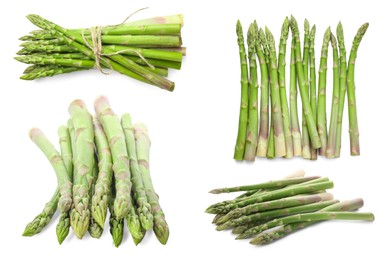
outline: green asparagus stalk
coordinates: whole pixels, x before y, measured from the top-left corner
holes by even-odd
[[[309,65],[308,67],[309,55],[309,33],[310,27],[309,23],[307,19],[305,19],[304,24],[304,33],[303,54],[303,58],[302,62],[305,80],[308,82],[309,78],[308,77],[308,71]],[[305,159],[309,159],[311,158],[310,145],[310,140],[309,133],[307,128],[307,124],[304,112],[304,110],[302,110],[302,157]]]
[[[42,45],[32,44],[26,46],[17,52],[16,54],[21,55],[26,55],[36,53],[48,53],[46,54],[55,53],[76,53],[79,51],[78,50],[74,48],[67,45]]]
[[[311,110],[308,92],[308,82],[305,80],[303,67],[302,63],[301,50],[298,25],[296,20],[292,15],[290,21],[291,28],[295,42],[296,50],[295,48],[296,62],[296,66],[298,78],[298,82],[301,96],[302,104],[309,133],[313,148],[320,148],[321,144],[315,122],[312,110]]]
[[[73,173],[72,150],[72,146],[69,132],[67,126],[60,126],[58,130],[59,141],[60,145],[61,156],[70,179],[73,179]],[[70,217],[69,212],[70,211],[61,213],[60,218],[56,227],[56,233],[59,244],[63,244],[62,243],[69,233],[70,225]]]
[[[333,198],[332,194],[326,193],[319,193],[321,194],[308,195],[304,195],[284,198],[282,199],[259,203],[252,204],[242,208],[238,208],[231,211],[219,219],[216,223],[219,225],[231,220],[239,218],[243,216],[270,210],[273,209],[279,209],[309,204],[318,202],[323,201],[332,200]]]
[[[315,41],[316,27],[317,26],[313,25],[310,31],[309,38],[309,44],[310,42],[309,50],[310,72],[310,91],[309,95],[310,103],[313,114],[313,116],[316,123],[317,121],[317,100],[316,87],[317,89],[316,82],[316,75],[315,54]],[[317,158],[317,150],[312,147],[311,148],[311,160],[316,160]]]
[[[286,153],[285,158],[291,158],[294,156],[293,149],[293,143],[290,122],[290,118],[287,97],[286,85],[285,74],[285,69],[286,63],[285,59],[286,53],[286,48],[289,31],[289,20],[287,16],[282,26],[280,40],[279,48],[278,65],[278,79],[280,91],[280,97],[282,113],[282,118],[284,135],[285,139]]]
[[[313,222],[327,220],[331,220],[335,219],[340,220],[351,220],[370,221],[374,221],[375,217],[372,213],[347,212],[346,212],[316,212],[310,213],[299,214],[278,219],[276,219],[265,224],[260,226],[259,231],[260,232],[264,231],[277,226],[285,225],[295,223],[300,223],[303,221]],[[255,245],[259,243],[257,236],[250,241],[250,243]]]
[[[154,220],[153,230],[160,243],[166,245],[169,235],[169,228],[167,223],[165,217],[164,213],[160,205],[158,196],[157,196],[153,186],[149,170],[150,139],[149,138],[146,126],[142,124],[133,124],[134,135],[136,143],[136,149],[138,162],[141,173],[142,179],[145,189],[149,204],[151,205],[152,212]]]
[[[286,225],[282,226],[275,230],[270,232],[264,232],[258,235],[254,243],[257,245],[263,245],[268,244],[286,236],[291,233],[312,225],[317,223],[320,221],[309,221],[307,222],[299,222]],[[355,200],[344,201],[331,205],[319,211],[322,212],[341,211],[352,211],[362,207],[363,205],[363,199],[353,199]]]
[[[337,39],[339,47],[340,55],[340,81],[339,86],[340,90],[339,97],[339,103],[337,119],[337,127],[336,146],[335,157],[340,157],[341,145],[342,124],[343,118],[344,106],[347,89],[347,66],[346,51],[344,41],[344,35],[343,28],[341,22],[339,22],[337,28]]]
[[[255,161],[258,138],[258,90],[259,86],[258,85],[257,73],[256,52],[255,47],[257,31],[256,27],[252,23],[248,31],[248,37],[247,41],[248,45],[248,55],[250,71],[249,92],[249,105],[248,120],[246,142],[244,157],[245,160],[250,161]]]
[[[237,39],[239,49],[241,69],[241,98],[240,111],[238,132],[236,142],[234,155],[234,159],[239,161],[243,160],[245,151],[246,138],[248,117],[249,112],[248,103],[249,98],[248,93],[248,67],[246,54],[243,33],[241,24],[238,19],[236,27]]]
[[[42,71],[40,72],[36,72],[25,74],[20,77],[20,79],[27,80],[33,80],[45,77],[50,77],[62,74],[71,73],[71,72],[87,70],[86,68],[68,67],[56,66],[58,67],[47,70],[42,69]]]
[[[102,126],[107,138],[112,155],[113,163],[113,167],[115,178],[116,196],[114,204],[114,215],[118,220],[124,218],[128,213],[131,205],[130,196],[130,192],[132,187],[130,170],[129,169],[129,157],[127,151],[125,137],[119,119],[115,114],[111,108],[107,98],[100,95],[95,101],[94,106],[98,119]]]
[[[97,150],[99,161],[98,165],[99,171],[98,177],[96,182],[94,195],[92,197],[91,210],[91,214],[96,223],[100,225],[101,228],[104,228],[104,224],[106,219],[108,205],[109,203],[110,190],[112,178],[112,160],[111,153],[106,135],[99,121],[95,118],[93,121],[93,125],[94,129],[96,150]]]
[[[242,225],[237,226],[232,229],[232,234],[238,235],[253,227],[258,226],[265,223],[268,220],[258,220],[260,221],[255,221],[247,223],[246,223]]]
[[[339,202],[336,200],[331,200],[327,201],[324,201],[296,206],[285,208],[266,211],[252,214],[243,216],[238,218],[229,220],[221,225],[217,226],[216,230],[224,230],[233,228],[233,227],[241,225],[246,223],[264,219],[272,219],[284,216],[301,213],[311,212],[316,211],[333,204]],[[236,238],[239,239],[247,238],[258,233],[254,230],[258,227],[254,227],[246,231]]]
[[[275,150],[275,157],[281,157],[286,155],[286,145],[285,138],[283,130],[283,123],[281,105],[280,94],[280,90],[278,80],[277,62],[275,44],[274,37],[270,31],[266,26],[265,30],[267,42],[270,52],[270,77],[271,95],[271,99],[272,115],[274,136]]]
[[[290,89],[289,97],[290,103],[290,114],[291,126],[291,130],[293,141],[293,152],[294,156],[302,156],[302,145],[300,129],[298,116],[297,95],[297,83],[296,74],[295,43],[293,37],[291,43],[290,70],[290,85],[289,83]]]
[[[256,52],[259,62],[260,69],[261,75],[261,84],[260,113],[259,140],[258,139],[257,151],[256,155],[260,157],[266,157],[267,153],[269,133],[269,76],[267,64],[265,55],[264,48],[267,48],[264,39],[259,36],[259,32],[257,32],[256,42],[255,46],[256,48]],[[269,57],[266,58],[269,59]]]
[[[121,243],[123,238],[124,222],[124,218],[118,218],[115,216],[115,212],[114,207],[115,199],[117,196],[114,183],[116,182],[113,180],[110,182],[112,183],[110,191],[109,207],[110,215],[109,221],[110,231],[111,236],[112,236],[115,247],[119,247]]]
[[[93,217],[91,217],[88,229],[88,231],[91,236],[92,237],[98,239],[100,238],[103,232],[104,227],[102,227],[95,221]],[[90,205],[92,205],[92,200],[93,196],[95,193],[96,181],[98,177],[99,173],[98,160],[96,153],[93,167],[93,179],[90,191]]]
[[[50,162],[55,172],[57,177],[58,187],[60,193],[60,197],[58,203],[58,207],[61,213],[69,211],[72,203],[72,184],[71,180],[69,176],[63,160],[60,155],[53,146],[40,129],[36,128],[32,128],[29,133],[31,139],[45,155]]]
[[[128,215],[126,217],[126,221],[128,229],[130,233],[135,244],[136,245],[138,245],[142,240],[145,234],[145,232],[141,225],[140,219],[136,210],[134,201],[133,201],[131,197],[132,205],[129,211]],[[152,224],[153,226],[153,221]]]
[[[243,191],[247,191],[265,189],[270,189],[275,188],[279,189],[287,186],[290,185],[302,183],[319,178],[318,176],[311,176],[309,177],[301,177],[275,180],[263,183],[251,185],[240,186],[225,188],[214,189],[209,192],[210,193],[215,194],[226,193]]]
[[[153,226],[153,216],[151,212],[151,206],[148,201],[145,190],[137,158],[136,144],[132,128],[131,127],[131,118],[129,114],[124,114],[121,119],[121,123],[122,127],[125,137],[127,149],[129,156],[129,160],[131,175],[131,180],[134,186],[134,194],[137,205],[137,219],[139,214],[139,216],[143,229],[150,230]]]
[[[298,195],[299,194],[305,194],[314,192],[321,191],[328,189],[333,188],[333,182],[329,181],[318,183],[313,184],[301,185],[297,185],[280,189],[273,191],[267,192],[263,194],[262,193],[256,196],[252,196],[248,198],[244,199],[227,201],[222,202],[212,205],[206,209],[206,212],[214,214],[226,213],[232,210],[237,208],[241,208],[251,204],[256,203],[279,199],[281,198]]]
[[[74,127],[75,136],[74,151],[73,149],[74,173],[73,198],[74,206],[70,213],[70,219],[71,225],[77,237],[81,239],[87,231],[90,221],[90,191],[94,176],[94,135],[92,117],[88,111],[84,102],[80,100],[74,100],[70,105],[68,110]]]
[[[326,158],[335,158],[336,145],[337,125],[338,110],[340,89],[339,88],[340,80],[339,63],[340,63],[338,51],[337,41],[335,36],[331,33],[331,43],[333,50],[333,93],[332,98],[331,117],[330,121],[328,141],[326,153]]]
[[[325,156],[327,141],[327,131],[326,108],[326,83],[327,67],[328,47],[330,40],[331,31],[329,26],[324,35],[322,48],[321,53],[320,66],[319,70],[318,97],[317,119],[317,123],[318,131],[320,137],[321,143],[321,147],[319,151],[319,155]]]
[[[359,133],[357,117],[356,101],[355,86],[355,79],[354,75],[355,71],[355,64],[357,55],[357,51],[361,41],[368,28],[369,24],[365,22],[359,29],[353,41],[348,62],[347,77],[347,86],[348,106],[349,124],[350,146],[350,154],[354,156],[360,154]]]

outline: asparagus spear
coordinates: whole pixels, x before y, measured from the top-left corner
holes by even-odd
[[[28,73],[21,76],[20,79],[27,80],[32,80],[45,77],[50,77],[62,74],[71,73],[71,72],[80,71],[86,70],[86,68],[68,67],[56,66],[56,68],[47,69],[43,69],[39,72]]]
[[[231,220],[239,218],[246,215],[250,215],[256,213],[266,211],[273,209],[277,209],[286,208],[294,206],[304,205],[322,201],[325,201],[333,199],[332,195],[328,193],[319,193],[321,194],[308,195],[304,195],[284,198],[282,199],[259,203],[252,204],[242,208],[238,208],[231,211],[219,219],[216,223],[219,225]]]
[[[73,198],[74,206],[70,213],[71,221],[71,225],[77,237],[81,239],[87,231],[90,221],[90,190],[92,185],[94,173],[94,137],[92,117],[88,111],[85,104],[82,100],[74,100],[70,105],[68,110],[74,127],[75,138],[73,154],[74,168],[74,173]]]
[[[122,127],[125,137],[126,145],[129,156],[129,160],[131,175],[131,180],[134,186],[134,193],[138,208],[137,209],[137,214],[139,215],[142,226],[145,230],[150,230],[153,226],[153,216],[151,212],[151,206],[148,201],[147,198],[144,185],[142,179],[140,169],[138,164],[136,146],[134,135],[131,126],[131,118],[129,114],[124,114],[121,119],[121,123]]]
[[[370,221],[374,221],[375,216],[371,213],[347,212],[316,212],[310,213],[299,214],[278,219],[269,222],[259,227],[259,232],[278,226],[296,223],[301,223],[302,221],[313,222],[336,219],[343,220],[353,220]],[[259,243],[257,236],[250,241],[250,243],[255,245]]]
[[[283,130],[283,123],[281,105],[279,84],[278,79],[277,62],[275,44],[274,37],[270,31],[266,26],[265,30],[267,42],[270,52],[270,76],[271,98],[272,115],[274,136],[275,150],[275,157],[281,157],[286,155],[286,145],[285,138]]]
[[[346,51],[344,41],[344,35],[343,28],[341,22],[339,22],[337,28],[337,39],[339,47],[340,55],[340,81],[339,86],[340,90],[339,97],[339,102],[337,120],[337,127],[336,146],[335,157],[340,157],[341,143],[342,126],[344,106],[347,89],[346,90],[347,82],[347,68]]]
[[[354,75],[355,69],[355,64],[357,55],[357,51],[361,41],[368,28],[369,24],[365,22],[359,29],[353,41],[348,62],[347,77],[347,84],[348,106],[349,124],[350,146],[350,154],[354,156],[360,154],[359,133],[357,117],[356,101],[355,88],[355,79]]]
[[[104,224],[106,219],[108,205],[109,203],[110,190],[112,178],[112,160],[111,153],[106,135],[102,127],[97,118],[94,118],[93,123],[95,138],[96,149],[98,154],[99,161],[98,165],[99,171],[98,177],[96,182],[94,195],[92,196],[91,211],[92,217],[101,228],[104,228]]]
[[[43,52],[46,53],[76,53],[79,51],[78,50],[74,48],[67,45],[38,45],[34,43],[26,46],[17,52],[16,54],[20,55],[24,55]]]
[[[113,160],[113,167],[115,178],[116,196],[114,204],[114,215],[118,220],[124,218],[128,213],[131,205],[130,196],[130,192],[132,187],[130,170],[129,169],[129,157],[127,151],[125,138],[119,119],[115,114],[111,108],[107,98],[100,95],[95,101],[94,106],[98,119],[102,126],[107,137]]]
[[[309,95],[311,108],[313,113],[313,116],[316,123],[317,121],[317,102],[316,87],[317,89],[316,82],[316,75],[315,54],[315,41],[316,27],[317,26],[313,25],[310,31],[309,38],[310,47],[309,48],[310,73],[310,91]],[[311,160],[316,160],[317,158],[317,150],[312,147],[311,148]]]
[[[291,15],[290,23],[292,32],[295,39],[295,43],[296,49],[295,48],[296,62],[296,66],[298,78],[299,87],[305,116],[308,128],[309,133],[313,148],[320,148],[321,144],[312,111],[310,105],[309,97],[307,91],[308,93],[308,83],[305,79],[304,74],[302,62],[300,42],[298,25],[296,19]]]
[[[272,219],[284,216],[301,213],[311,212],[316,211],[325,207],[333,204],[339,202],[335,200],[330,200],[328,201],[324,201],[297,206],[290,207],[286,208],[271,210],[257,213],[243,216],[238,218],[229,220],[221,225],[217,226],[216,230],[223,230],[230,229],[237,226],[250,222],[266,219]],[[237,239],[247,238],[258,233],[254,230],[258,227],[254,227],[246,231],[238,236]]]
[[[116,216],[114,207],[115,199],[117,196],[116,192],[116,188],[114,184],[115,182],[113,179],[111,183],[112,183],[110,191],[110,199],[109,206],[110,216],[109,220],[110,232],[111,236],[112,236],[115,247],[119,247],[121,243],[123,238],[124,222],[124,218],[117,218]]]
[[[291,130],[293,141],[293,152],[294,156],[302,156],[302,145],[300,129],[298,116],[297,95],[297,83],[296,74],[295,43],[293,37],[291,41],[290,66],[290,91],[289,95],[290,99],[290,112],[291,126]]]
[[[60,196],[58,203],[58,207],[61,213],[69,211],[72,203],[72,183],[64,164],[63,160],[60,155],[53,146],[40,129],[36,128],[32,128],[29,133],[31,139],[45,155],[50,162],[52,166],[55,171],[57,177],[58,185]]]
[[[318,154],[324,156],[326,151],[327,139],[327,133],[326,110],[326,82],[327,68],[328,46],[330,41],[330,37],[331,33],[330,26],[326,31],[325,31],[321,53],[320,66],[319,70],[318,97],[317,119],[317,123],[318,131],[320,137],[321,143],[321,147]]]
[[[130,208],[128,215],[126,217],[126,221],[128,229],[130,233],[135,244],[136,245],[138,245],[142,240],[145,234],[145,230],[142,228],[139,216],[136,209],[134,205],[135,205],[134,202],[131,196],[132,205]],[[152,224],[153,226],[153,221]]]
[[[253,244],[260,245],[268,244],[276,240],[284,237],[291,233],[299,230],[308,226],[318,223],[318,221],[310,221],[306,222],[299,222],[286,225],[282,226],[275,230],[270,232],[264,232],[258,235],[254,241],[253,239]],[[363,205],[363,199],[355,199],[353,200],[343,201],[329,206],[319,211],[322,212],[337,211],[352,211],[362,207]]]
[[[244,155],[244,159],[248,161],[254,161],[256,155],[256,151],[258,139],[258,85],[257,72],[256,55],[255,44],[256,40],[257,30],[254,24],[251,24],[248,31],[248,36],[247,40],[248,46],[248,55],[250,71],[249,92],[249,104],[248,121],[247,130],[245,151]]]
[[[256,203],[279,199],[281,198],[298,195],[299,194],[305,194],[324,190],[329,189],[333,187],[333,182],[329,181],[325,181],[327,182],[322,182],[313,184],[301,185],[297,185],[264,193],[244,199],[227,201],[222,202],[212,205],[206,209],[206,212],[214,214],[226,213],[234,209],[244,207],[251,204]]]
[[[309,23],[307,19],[305,19],[304,24],[304,35],[303,58],[302,63],[305,81],[309,82],[308,73],[309,63],[309,45],[310,47],[309,41],[310,27]],[[307,124],[304,111],[303,109],[302,114],[302,157],[305,159],[310,159],[311,157],[310,144],[310,140],[309,133],[307,128]],[[309,96],[309,92],[304,92],[307,93],[308,98],[310,98]],[[309,91],[308,88],[306,89]]]
[[[99,239],[101,236],[102,235],[104,226],[102,227],[95,221],[93,217],[91,217],[90,220],[88,231],[91,236],[91,237]],[[99,174],[98,161],[97,155],[95,153],[95,158],[93,168],[93,179],[90,191],[90,205],[92,205],[92,200],[93,196],[95,193],[96,181],[98,177]]]
[[[137,157],[140,170],[148,201],[151,206],[153,216],[154,220],[153,230],[160,243],[166,245],[169,235],[169,230],[168,225],[166,221],[164,213],[159,203],[159,199],[154,189],[151,178],[149,170],[149,164],[150,142],[146,126],[142,124],[134,124],[133,127],[136,144]]]
[[[333,50],[333,93],[332,98],[331,117],[330,121],[328,141],[326,153],[327,158],[335,158],[336,145],[337,125],[337,121],[340,89],[339,88],[340,79],[339,70],[339,64],[340,62],[339,57],[336,37],[331,33],[331,43]]]
[[[267,48],[265,43],[264,38],[260,37],[259,32],[257,32],[256,42],[255,44],[257,56],[259,61],[261,76],[261,86],[260,111],[260,115],[259,138],[257,148],[257,156],[262,157],[266,157],[267,153],[269,133],[269,76],[267,64],[264,49]],[[266,58],[269,59],[269,57]]]
[[[280,40],[279,48],[278,65],[278,79],[280,90],[280,99],[281,103],[282,115],[283,128],[286,146],[286,153],[285,158],[290,158],[294,156],[293,149],[293,143],[290,122],[289,110],[288,106],[287,97],[286,87],[285,72],[286,61],[285,60],[286,52],[286,48],[289,31],[289,24],[290,22],[287,16],[282,26]]]
[[[226,188],[222,188],[211,190],[210,193],[215,194],[226,193],[242,191],[247,191],[265,189],[279,188],[279,189],[287,186],[290,185],[302,183],[319,178],[319,177],[315,176],[311,176],[309,177],[303,177],[291,178],[276,180],[271,181],[263,183],[251,185],[239,186]]]
[[[242,28],[240,21],[238,19],[236,27],[237,39],[239,49],[241,69],[241,98],[240,111],[238,132],[236,142],[234,156],[234,160],[243,160],[244,156],[245,148],[245,141],[247,129],[248,111],[249,111],[248,106],[248,102],[249,98],[248,93],[248,68],[244,40]]]
[[[73,179],[73,173],[72,150],[72,146],[69,132],[67,126],[60,126],[58,130],[59,141],[60,145],[61,156],[70,179]],[[59,244],[63,244],[62,243],[69,233],[70,225],[70,218],[69,211],[61,213],[56,229],[56,233]]]

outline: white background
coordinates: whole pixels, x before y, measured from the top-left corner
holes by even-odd
[[[64,259],[113,258],[150,259],[154,258],[187,259],[215,258],[232,259],[244,258],[281,259],[288,257],[292,259],[321,259],[338,258],[361,259],[375,255],[377,259],[389,259],[389,251],[384,249],[388,241],[389,227],[388,185],[389,181],[388,156],[389,142],[388,133],[388,73],[389,15],[383,1],[321,1],[316,4],[312,1],[236,1],[232,3],[217,1],[60,1],[9,1],[0,3],[1,39],[0,65],[1,77],[1,150],[1,207],[0,258],[7,256],[17,259],[42,257]],[[327,26],[332,26],[333,32],[339,20],[343,22],[348,53],[354,35],[361,24],[368,21],[370,27],[360,46],[356,67],[357,101],[361,139],[361,157],[349,157],[348,120],[344,118],[342,158],[331,160],[320,159],[315,162],[298,159],[258,160],[254,163],[237,163],[232,159],[237,129],[240,93],[239,59],[235,31],[236,20],[240,18],[246,31],[253,18],[270,28],[278,42],[280,29],[283,19],[293,13],[303,29],[304,18],[317,25],[316,53],[317,67],[322,36]],[[53,142],[57,144],[57,128],[68,120],[67,107],[76,98],[84,99],[92,113],[95,96],[108,95],[114,110],[119,114],[130,111],[134,121],[142,121],[148,125],[152,140],[151,161],[151,174],[170,227],[171,235],[167,246],[161,246],[153,234],[148,234],[142,244],[135,248],[127,232],[120,248],[114,247],[107,227],[100,241],[87,236],[81,242],[71,233],[61,247],[57,242],[55,232],[58,214],[42,233],[31,238],[21,236],[25,226],[40,211],[55,189],[56,179],[50,165],[28,137],[30,127],[40,127]],[[18,38],[36,28],[24,17],[28,14],[35,13],[68,28],[116,24],[134,11],[147,5],[150,9],[137,14],[132,19],[179,13],[184,13],[183,41],[188,50],[181,71],[170,71],[170,78],[177,83],[173,94],[144,84],[116,73],[106,76],[94,71],[68,74],[31,82],[18,80],[26,66],[13,60],[19,44]],[[235,241],[229,232],[216,232],[211,224],[212,216],[204,213],[204,209],[211,203],[230,197],[207,194],[212,187],[254,183],[279,178],[300,168],[304,168],[309,175],[329,176],[335,182],[334,195],[341,200],[363,197],[365,201],[364,211],[373,211],[377,217],[374,223],[355,223],[339,221],[324,223],[297,233],[269,246],[259,248],[249,245],[247,241]],[[330,97],[332,77],[328,77],[328,93]]]

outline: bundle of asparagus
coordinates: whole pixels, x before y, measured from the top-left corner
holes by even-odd
[[[169,236],[169,229],[159,202],[159,198],[155,193],[149,170],[149,161],[150,141],[146,126],[142,124],[132,124],[130,114],[124,114],[120,120],[114,113],[106,97],[100,97],[96,98],[95,105],[96,116],[92,117],[82,100],[75,100],[70,104],[69,109],[70,118],[65,126],[61,126],[58,131],[60,147],[60,154],[39,128],[30,129],[30,138],[46,156],[56,173],[58,182],[57,187],[51,199],[45,206],[42,212],[35,217],[26,227],[23,236],[32,236],[39,233],[51,220],[58,207],[61,214],[56,230],[58,241],[61,244],[67,236],[71,227],[80,240],[88,231],[93,238],[100,238],[103,232],[107,211],[110,211],[109,224],[114,243],[117,248],[121,244],[125,220],[129,231],[136,245],[142,241],[146,231],[153,229],[158,239],[162,244],[166,244]]]
[[[158,17],[116,25],[101,27],[93,27],[89,29],[66,29],[37,15],[28,15],[27,18],[35,25],[42,29],[33,31],[19,40],[25,41],[21,44],[22,48],[15,59],[28,64],[33,64],[26,69],[20,79],[29,80],[66,73],[97,68],[103,73],[108,74],[113,70],[138,80],[170,91],[174,90],[175,84],[166,78],[168,74],[168,68],[180,70],[183,57],[186,53],[186,49],[182,46],[181,29],[183,25],[183,15],[175,15]]]
[[[361,198],[343,201],[334,200],[332,194],[326,192],[327,189],[333,188],[333,182],[325,177],[304,177],[304,172],[300,171],[283,179],[258,184],[226,188],[212,190],[210,193],[217,194],[243,191],[244,193],[232,200],[223,201],[209,206],[206,210],[207,213],[216,214],[213,223],[217,224],[216,231],[232,229],[232,233],[238,235],[236,239],[242,239],[251,238],[250,243],[256,245],[262,245],[270,243],[282,238],[291,233],[321,221],[338,219],[345,220],[351,220],[374,221],[374,215],[370,213],[351,212],[363,207],[363,201]]]
[[[256,21],[249,26],[247,37],[248,52],[246,52],[242,27],[239,20],[236,27],[239,48],[241,71],[241,99],[238,131],[233,159],[253,161],[256,156],[270,158],[279,157],[290,158],[294,156],[301,156],[306,159],[317,160],[317,154],[331,158],[340,157],[342,125],[345,97],[348,94],[349,133],[350,137],[350,155],[360,155],[358,122],[357,117],[354,72],[356,56],[359,45],[368,27],[368,23],[363,24],[359,29],[353,41],[347,66],[343,28],[340,22],[337,27],[337,38],[332,33],[329,26],[324,35],[317,81],[314,50],[316,29],[315,25],[310,29],[309,21],[305,20],[304,29],[303,56],[302,54],[299,30],[297,20],[293,16],[285,19],[281,31],[279,47],[279,53],[277,54],[274,37],[267,27],[259,29]],[[333,50],[333,85],[332,104],[329,128],[327,128],[326,101],[326,87],[328,48],[330,42]],[[287,97],[285,71],[286,61],[286,48],[290,28],[292,33],[290,62],[289,95],[289,105]],[[298,116],[297,81],[302,103],[302,117],[301,132]],[[257,61],[260,68],[261,83],[260,88],[260,102],[258,97],[258,78]],[[260,113],[258,107],[260,103]]]

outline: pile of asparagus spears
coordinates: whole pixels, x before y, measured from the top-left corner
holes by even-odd
[[[94,105],[96,117],[91,116],[83,100],[75,100],[70,104],[69,109],[70,118],[65,126],[60,126],[58,132],[60,148],[60,154],[39,128],[30,129],[30,138],[46,156],[55,171],[58,183],[55,191],[51,199],[40,213],[26,226],[23,236],[32,236],[39,233],[51,220],[58,207],[60,216],[56,229],[57,241],[61,244],[67,236],[71,225],[76,236],[80,239],[88,232],[93,238],[100,238],[103,232],[108,209],[110,211],[109,222],[110,230],[115,246],[119,246],[122,240],[125,221],[135,244],[140,243],[147,231],[152,229],[160,242],[165,245],[169,236],[169,229],[163,211],[160,206],[158,197],[154,190],[149,170],[149,161],[150,141],[146,126],[142,124],[132,124],[130,114],[124,114],[120,120],[114,113],[106,97],[101,96],[97,98]]]
[[[360,155],[358,122],[357,117],[354,73],[357,51],[360,43],[368,27],[368,23],[362,24],[353,40],[348,62],[344,41],[344,36],[342,24],[338,24],[335,36],[329,27],[324,34],[317,80],[315,58],[315,45],[316,25],[310,26],[306,19],[304,23],[303,56],[301,45],[300,33],[296,19],[292,16],[285,19],[281,31],[278,55],[276,50],[274,36],[267,27],[259,29],[256,21],[250,25],[247,36],[248,52],[245,48],[242,27],[239,20],[236,27],[241,65],[241,98],[238,133],[235,147],[234,160],[254,160],[256,156],[270,158],[279,157],[290,158],[296,156],[300,156],[306,159],[316,160],[318,154],[327,158],[336,158],[340,157],[342,126],[345,97],[347,93],[349,122],[350,150],[350,155]],[[329,127],[327,127],[326,90],[328,46],[332,45],[333,69],[333,93]],[[292,34],[291,45],[289,91],[288,96],[286,89],[286,52],[289,30]],[[298,115],[297,86],[298,82],[302,105],[302,117],[301,130]],[[260,69],[260,100],[259,102],[258,65]]]
[[[271,243],[288,235],[289,234],[322,221],[338,219],[343,220],[350,220],[373,221],[375,216],[371,213],[352,212],[362,207],[364,203],[361,198],[343,201],[334,200],[332,194],[326,192],[327,189],[333,188],[333,182],[325,177],[304,177],[304,172],[300,171],[282,179],[258,184],[226,188],[216,189],[209,192],[215,194],[244,191],[244,193],[232,200],[228,200],[214,204],[207,208],[206,213],[216,214],[213,221],[217,226],[217,231],[232,229],[233,234],[238,235],[235,239],[244,239],[251,238],[250,243],[254,245],[263,245]]]
[[[20,79],[29,80],[72,72],[97,68],[107,75],[113,70],[138,80],[170,91],[174,90],[175,84],[166,78],[168,74],[168,68],[179,70],[181,67],[182,59],[187,50],[182,46],[181,31],[183,24],[183,15],[177,15],[157,17],[115,25],[102,27],[93,27],[89,29],[66,29],[37,15],[28,15],[27,18],[35,25],[42,29],[33,31],[19,40],[25,41],[21,44],[22,48],[15,59],[23,63],[32,64],[24,72]]]

